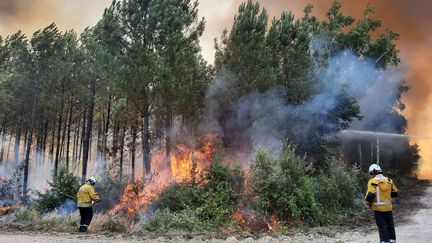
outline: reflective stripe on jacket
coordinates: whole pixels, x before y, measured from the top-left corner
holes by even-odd
[[[394,182],[390,179],[381,174],[378,174],[373,178],[369,180],[368,185],[368,189],[366,193],[366,199],[371,205],[371,209],[375,211],[386,212],[393,210],[392,201],[392,195],[398,192],[398,190]]]
[[[87,183],[80,187],[78,192],[77,195],[77,201],[78,199],[77,206],[80,207],[91,207],[93,201],[97,202],[101,200],[100,199],[96,192],[94,190],[93,186]]]

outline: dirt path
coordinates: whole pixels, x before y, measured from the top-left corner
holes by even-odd
[[[309,242],[346,242],[367,243],[378,242],[378,235],[376,227],[371,226],[370,230],[364,231],[349,230],[341,233],[318,233],[306,235],[302,234],[297,234],[289,236],[283,236],[275,237],[265,236],[259,239],[248,238],[239,240],[234,237],[230,237],[226,239],[208,239],[202,238],[186,239],[182,237],[167,238],[143,239],[137,236],[124,236],[113,234],[107,235],[89,234],[85,235],[61,233],[48,233],[20,232],[14,231],[8,232],[4,230],[0,231],[0,243],[6,242],[11,243],[44,242],[42,243],[67,243],[71,242],[78,243],[88,243],[92,242],[96,243],[109,242],[123,243],[146,242],[185,242],[192,243],[205,242],[214,243],[225,242],[229,243],[242,242],[248,243],[257,242],[261,243],[278,242],[294,242],[298,243]],[[397,242],[402,243],[406,242],[413,243],[421,243],[432,242],[432,187],[429,187],[424,196],[420,199],[422,206],[419,210],[410,215],[408,215],[403,219],[395,218],[396,222]]]

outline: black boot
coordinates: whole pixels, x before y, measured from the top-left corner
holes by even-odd
[[[85,225],[81,225],[79,228],[79,232],[87,232],[87,226]]]

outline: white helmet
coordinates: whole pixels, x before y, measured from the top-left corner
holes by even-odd
[[[383,173],[382,172],[382,171],[381,167],[377,164],[373,163],[375,164],[372,164],[369,168],[369,174]]]
[[[96,183],[96,179],[92,176],[90,177],[85,181],[87,181],[92,185],[94,185]]]

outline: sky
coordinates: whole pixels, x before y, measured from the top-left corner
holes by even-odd
[[[409,122],[408,133],[418,136],[432,137],[432,127],[430,122],[432,118],[432,71],[429,67],[432,59],[432,29],[428,25],[432,20],[432,0],[340,0],[343,6],[342,10],[344,14],[360,18],[369,1],[376,9],[376,18],[383,20],[382,32],[388,28],[401,34],[401,39],[397,43],[400,50],[400,55],[404,65],[409,68],[405,78],[411,89],[403,98],[407,108],[404,113]],[[110,5],[111,0],[0,0],[0,33],[3,37],[13,33],[20,29],[28,35],[54,22],[63,30],[72,29],[80,32],[88,26],[93,26],[99,20],[102,15],[104,8]],[[206,19],[206,29],[201,41],[204,57],[211,63],[214,58],[214,38],[219,37],[224,28],[230,27],[239,5],[244,0],[199,0],[199,14]],[[291,11],[297,16],[301,16],[303,8],[309,3],[315,6],[313,13],[319,17],[324,17],[327,10],[333,0],[260,0],[261,5],[267,9],[271,17],[280,15],[281,11]],[[420,146],[423,159],[421,168],[419,172],[420,177],[432,178],[432,140],[425,139],[416,141]]]

